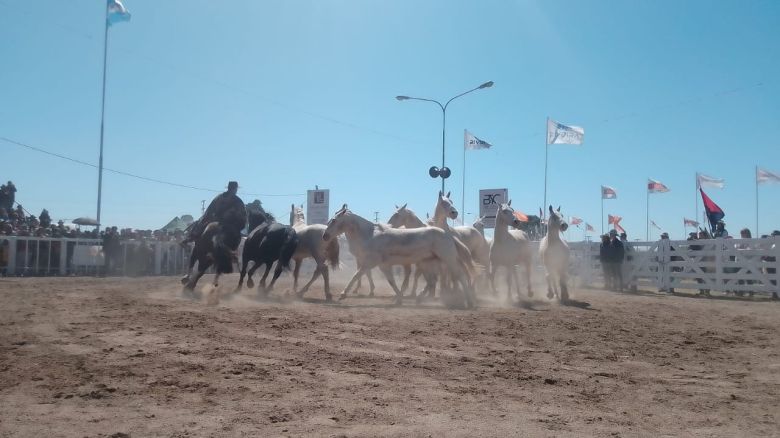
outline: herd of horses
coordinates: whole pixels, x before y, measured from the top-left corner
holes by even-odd
[[[489,287],[497,295],[495,275],[500,267],[506,271],[507,300],[512,301],[513,284],[520,300],[521,290],[516,267],[524,268],[527,297],[533,297],[531,277],[533,252],[526,222],[519,219],[509,202],[500,204],[497,210],[493,240],[485,238],[482,217],[471,226],[450,226],[447,221],[457,219],[458,212],[447,194],[439,192],[433,217],[424,221],[404,205],[397,208],[386,224],[377,224],[354,213],[344,204],[326,224],[306,225],[302,208],[291,205],[290,226],[271,221],[260,212],[249,213],[249,234],[243,244],[239,283],[234,292],[240,292],[246,276],[248,288],[254,287],[253,273],[262,266],[266,266],[257,291],[267,296],[283,271],[294,261],[293,276],[293,290],[300,299],[320,276],[323,280],[326,300],[332,301],[329,270],[339,268],[339,236],[344,235],[358,267],[338,299],[347,298],[349,292],[359,289],[363,277],[367,278],[372,296],[375,288],[371,272],[376,267],[383,273],[395,294],[395,303],[400,305],[412,279],[411,295],[418,301],[435,297],[437,284],[440,289],[440,297],[447,306],[472,308],[477,306],[475,290]],[[569,301],[568,282],[569,247],[560,235],[568,226],[560,212],[549,206],[549,217],[539,247],[539,255],[545,266],[549,300],[555,298],[565,303]],[[213,265],[216,273],[213,284],[216,288],[221,274],[232,272],[234,256],[220,241],[220,225],[215,222],[207,226],[202,236],[195,241],[188,274],[182,279],[185,293],[192,294],[200,277]],[[298,279],[302,262],[311,257],[316,266],[311,278],[302,289],[298,289]],[[404,281],[398,287],[393,270],[397,265],[404,268]],[[421,276],[426,282],[424,289],[417,294],[418,281]],[[275,262],[276,266],[270,284],[266,285],[266,279]],[[197,271],[192,271],[197,260]]]

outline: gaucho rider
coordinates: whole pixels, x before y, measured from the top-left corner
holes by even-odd
[[[212,222],[219,222],[225,239],[225,243],[233,250],[237,248],[241,239],[241,231],[246,225],[247,219],[245,205],[241,199],[237,196],[238,183],[231,180],[228,184],[227,191],[216,196],[210,204],[201,218],[191,225],[187,238],[181,243],[184,244],[197,240],[202,234],[208,224]]]

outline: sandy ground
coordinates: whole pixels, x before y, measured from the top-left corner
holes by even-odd
[[[477,311],[446,310],[438,304],[393,306],[385,289],[379,298],[352,297],[336,305],[323,304],[321,289],[313,290],[307,302],[295,302],[284,296],[289,284],[284,276],[271,300],[258,302],[250,291],[216,305],[181,298],[175,277],[135,279],[54,278],[0,279],[0,436],[337,436],[780,436],[780,303],[758,300],[706,299],[650,293],[620,294],[580,288],[572,293],[579,306],[559,306],[543,300],[506,308],[485,301]],[[228,276],[223,284],[234,286],[236,277]]]

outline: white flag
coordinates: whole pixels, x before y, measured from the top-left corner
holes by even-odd
[[[485,141],[478,138],[466,130],[464,130],[464,148],[468,150],[483,149],[487,149],[493,146]]]
[[[607,186],[602,185],[601,188],[602,195],[602,199],[616,199],[617,197],[616,191],[614,188]]]
[[[548,118],[547,121],[547,145],[554,144],[568,144],[581,145],[584,139],[584,129],[576,126],[568,126],[557,122]]]
[[[756,180],[758,184],[778,182],[780,182],[780,175],[757,167]]]
[[[699,187],[704,187],[717,188],[721,189],[725,187],[725,179],[716,178],[701,174],[697,174],[697,182]]]

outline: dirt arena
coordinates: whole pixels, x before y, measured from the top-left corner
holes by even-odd
[[[250,291],[214,306],[181,298],[176,278],[17,278],[0,280],[0,436],[144,437],[149,436],[595,436],[780,436],[780,303],[763,300],[707,299],[651,293],[620,294],[580,288],[571,294],[580,304],[564,307],[542,300],[507,309],[486,301],[478,311],[447,310],[438,305],[391,307],[389,294],[383,289],[379,298],[355,297],[338,304],[323,304],[321,289],[313,290],[305,303],[284,298],[289,284],[285,275],[269,301],[258,302]],[[229,275],[223,283],[232,287],[238,279]]]

